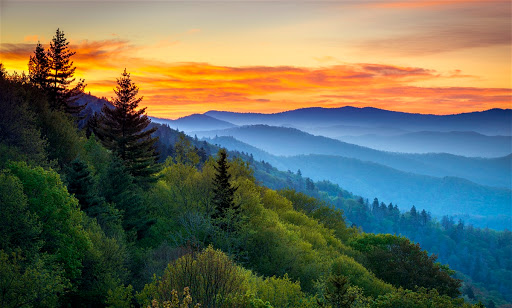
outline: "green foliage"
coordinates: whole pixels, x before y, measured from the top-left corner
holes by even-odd
[[[38,126],[36,114],[30,107],[34,100],[41,100],[41,91],[30,86],[14,80],[0,79],[0,168],[5,167],[5,163],[10,159],[16,160],[23,159],[39,165],[47,166],[46,140],[42,137],[40,128]]]
[[[265,302],[272,307],[278,308],[293,307],[306,307],[314,303],[314,299],[303,293],[299,282],[293,282],[286,273],[282,278],[275,277],[275,276],[264,278],[253,276],[249,277],[249,284],[250,290],[260,302],[263,306]]]
[[[342,255],[332,262],[331,275],[344,276],[348,278],[350,284],[361,287],[365,295],[374,297],[388,293],[393,291],[393,287],[379,279],[372,273],[367,270],[363,265],[344,255]]]
[[[75,198],[77,198],[79,202],[81,209],[86,211],[93,207],[98,206],[102,201],[98,196],[94,186],[95,183],[87,164],[83,161],[77,158],[72,162],[70,167],[67,173],[68,189],[69,193],[73,194]]]
[[[87,218],[85,228],[88,236],[92,244],[84,255],[82,272],[81,276],[76,282],[78,289],[68,296],[68,301],[73,307],[82,306],[103,306],[107,301],[108,291],[117,289],[128,278],[128,270],[126,266],[126,261],[129,257],[124,243],[115,238],[107,237],[99,225],[93,219]]]
[[[174,158],[177,164],[183,164],[193,166],[197,166],[200,160],[199,156],[196,152],[189,139],[185,135],[184,133],[180,133],[178,141],[174,145]]]
[[[106,306],[110,308],[130,308],[134,307],[133,303],[134,299],[133,292],[133,287],[130,285],[126,286],[120,285],[113,290],[109,290],[106,302]]]
[[[436,262],[436,255],[429,256],[427,252],[421,249],[419,245],[411,243],[407,238],[390,235],[385,235],[363,234],[358,237],[350,241],[350,245],[354,248],[364,253],[367,259],[366,266],[378,277],[392,284],[397,287],[402,287],[410,290],[414,290],[418,287],[423,287],[429,289],[437,289],[440,294],[456,297],[460,295],[459,289],[462,283],[458,280],[450,277],[451,272]]]
[[[215,250],[210,246],[195,256],[188,254],[169,264],[163,275],[160,279],[155,278],[151,284],[146,285],[143,291],[137,295],[140,304],[146,306],[150,305],[151,301],[155,299],[159,302],[172,301],[175,290],[181,290],[189,286],[191,296],[200,303],[202,307],[228,307],[242,300],[247,288],[246,277],[242,268],[237,266],[229,257],[220,251]]]
[[[0,307],[10,308],[27,307],[54,307],[58,306],[59,295],[70,286],[68,282],[63,276],[63,271],[57,267],[50,266],[45,255],[38,259],[26,260],[18,250],[9,254],[0,249]]]
[[[189,287],[185,287],[182,296],[182,300],[180,300],[180,297],[175,289],[171,291],[171,299],[166,301],[160,302],[156,300],[153,300],[148,308],[157,308],[161,307],[166,308],[192,308],[193,298],[190,295]],[[201,304],[197,304],[193,306],[194,307],[199,308]]]
[[[136,233],[138,239],[143,238],[150,225],[154,222],[146,215],[146,207],[143,198],[143,193],[141,188],[134,184],[134,178],[127,170],[125,166],[119,158],[113,157],[105,173],[100,177],[101,188],[100,195],[104,198],[106,202],[114,204],[116,209],[121,210],[123,228],[127,231]],[[110,209],[108,205],[103,204],[103,206],[99,211],[110,216],[104,218],[116,220],[117,215],[116,211]]]
[[[356,298],[354,294],[349,294],[349,285],[348,280],[346,277],[338,275],[332,275],[327,279],[326,286],[324,296],[327,302],[334,308],[351,307]]]
[[[397,307],[404,308],[428,308],[432,307],[441,308],[450,308],[461,307],[465,308],[476,307],[464,302],[464,300],[459,298],[457,299],[453,299],[446,295],[440,295],[435,289],[429,290],[421,288],[416,292],[400,288],[396,291],[383,296],[379,296],[371,306],[373,308],[393,308]]]
[[[58,174],[51,170],[45,170],[40,167],[32,168],[23,163],[13,163],[8,164],[7,171],[17,177],[23,185],[23,191],[28,201],[28,210],[37,217],[42,226],[42,230],[39,239],[43,242],[42,251],[50,254],[54,256],[57,262],[63,265],[67,278],[75,278],[79,276],[81,271],[83,257],[90,244],[89,240],[85,231],[82,226],[83,220],[83,215],[79,209],[77,200],[69,195]]]
[[[41,132],[48,142],[47,150],[49,159],[57,161],[60,168],[65,169],[79,155],[83,148],[83,140],[77,129],[76,125],[72,120],[70,116],[62,111],[44,109],[38,114],[39,120],[39,124],[41,128]]]
[[[18,178],[8,173],[0,173],[0,203],[1,207],[0,224],[0,249],[9,252],[15,249],[21,249],[25,255],[33,256],[38,253],[43,243],[41,242],[40,237],[42,230],[42,224],[35,213],[31,212],[29,209],[27,196],[23,193],[23,185]]]

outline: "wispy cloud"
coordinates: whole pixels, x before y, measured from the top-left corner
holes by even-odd
[[[407,22],[402,22],[404,27],[382,37],[370,38],[354,43],[361,50],[377,50],[383,54],[408,55],[428,55],[445,52],[474,48],[501,46],[510,46],[512,39],[512,12],[510,8],[510,1],[496,0],[479,1],[465,0],[445,0],[441,1],[419,0],[412,0],[408,1],[375,1],[365,2],[360,5],[365,5],[377,12],[394,16],[401,10],[408,8],[409,12],[399,12]],[[416,16],[416,19],[407,19],[412,16]]]

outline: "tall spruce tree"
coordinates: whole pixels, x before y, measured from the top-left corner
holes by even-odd
[[[34,54],[30,56],[28,67],[29,73],[29,81],[44,90],[48,90],[49,82],[49,75],[50,71],[49,60],[47,54],[42,45],[38,41]]]
[[[48,90],[50,102],[52,108],[64,111],[70,114],[77,116],[85,107],[85,105],[77,105],[76,101],[85,88],[84,80],[80,80],[74,87],[70,88],[71,83],[75,81],[74,75],[76,68],[70,58],[76,53],[69,50],[69,43],[65,37],[64,32],[57,29],[55,35],[50,43],[50,47],[47,53],[49,67],[48,84]],[[37,55],[37,47],[36,52]]]
[[[154,181],[156,179],[154,175],[158,172],[160,167],[157,163],[158,157],[154,145],[158,138],[154,138],[150,135],[158,129],[156,128],[146,129],[151,122],[145,113],[146,107],[136,110],[143,97],[137,97],[138,91],[138,87],[133,83],[125,69],[121,77],[116,80],[118,84],[114,90],[117,97],[113,98],[112,103],[115,107],[111,109],[105,105],[102,109],[102,115],[100,118],[96,132],[105,147],[111,150],[122,159],[127,170],[135,179],[135,183],[142,184]]]
[[[216,172],[215,177],[213,180],[214,189],[213,192],[214,194],[212,202],[215,210],[213,216],[216,219],[221,218],[225,218],[227,213],[231,210],[236,212],[240,209],[235,205],[234,200],[234,194],[238,188],[232,186],[230,182],[231,175],[228,172],[229,167],[227,159],[227,153],[223,148],[219,152],[219,157],[217,161],[217,166],[214,166]]]

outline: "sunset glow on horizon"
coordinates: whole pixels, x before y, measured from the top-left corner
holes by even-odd
[[[174,118],[214,110],[269,113],[308,107],[369,106],[389,110],[417,113],[448,114],[487,110],[493,108],[512,108],[511,5],[509,1],[482,1],[462,0],[364,1],[348,0],[335,2],[250,1],[216,2],[132,1],[128,2],[72,1],[3,1],[0,7],[1,27],[0,60],[9,72],[27,71],[27,64],[38,40],[47,48],[57,28],[63,30],[75,55],[72,59],[77,67],[76,78],[84,78],[87,84],[86,91],[98,97],[112,97],[116,81],[126,67],[144,97],[141,104],[151,116]]]

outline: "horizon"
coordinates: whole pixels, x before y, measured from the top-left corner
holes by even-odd
[[[391,110],[373,107],[372,106],[360,107],[350,106],[346,106],[334,107],[328,107],[314,106],[295,109],[285,110],[284,111],[267,113],[263,112],[240,112],[225,110],[209,110],[205,112],[201,113],[193,113],[179,117],[174,118],[170,118],[161,116],[154,116],[148,113],[148,116],[154,118],[170,120],[177,120],[195,115],[207,115],[208,112],[222,112],[240,114],[253,114],[272,115],[289,112],[307,109],[340,109],[344,108],[367,109],[375,109],[385,111],[418,115],[446,116],[485,112],[493,110],[500,110],[504,111],[508,110],[512,110],[512,108],[493,108],[482,110],[478,110],[466,112],[449,114],[416,113]]]
[[[407,2],[395,0],[358,2],[354,1],[311,3],[241,1],[233,2],[202,2],[144,1],[125,2],[121,8],[117,2],[56,1],[6,1],[2,2],[0,60],[9,72],[27,72],[28,59],[39,40],[46,49],[57,28],[63,30],[72,50],[77,79],[84,78],[87,85],[85,90],[98,97],[112,97],[116,80],[126,67],[145,98],[141,104],[151,116],[173,118],[215,110],[226,110],[243,113],[275,113],[312,107],[337,108],[345,106],[368,107],[400,112],[442,115],[481,111],[496,108],[510,108],[512,99],[511,14],[508,1],[494,0],[482,2],[469,0],[443,1],[416,0]]]

